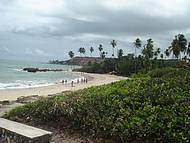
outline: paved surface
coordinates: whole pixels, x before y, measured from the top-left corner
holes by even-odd
[[[30,126],[15,122],[1,118],[0,119],[0,128],[3,129],[10,131],[22,136],[33,139],[34,138],[35,138],[47,135],[51,135],[52,133],[47,131],[36,128]]]

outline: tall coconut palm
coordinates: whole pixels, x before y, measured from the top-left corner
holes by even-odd
[[[68,54],[71,59],[74,57],[74,52],[73,51],[69,51],[69,53]],[[72,63],[71,65],[71,69],[73,69]],[[73,61],[72,60],[72,62],[73,62]]]
[[[187,40],[183,34],[179,34],[179,36],[178,34],[180,47],[181,53],[182,51],[185,55],[186,54],[187,46]]]
[[[116,56],[115,55],[115,48],[117,45],[117,43],[114,39],[112,42],[111,40],[112,50],[112,57]]]
[[[154,54],[154,47],[153,43],[154,43],[152,39],[148,39],[147,42],[148,43],[144,45],[144,49],[143,49],[142,53],[144,56],[144,65],[147,72],[151,67],[151,61],[149,61],[153,58]]]
[[[98,48],[100,52],[100,58],[103,50],[103,45],[101,43]]]
[[[137,60],[136,62],[137,56],[137,49],[141,48],[142,46],[142,41],[138,38],[134,41],[136,42],[133,42],[135,49],[135,74],[137,71]]]
[[[85,55],[86,51],[86,49],[84,48],[82,48],[82,54]]]
[[[166,57],[169,57],[170,56],[170,52],[169,49],[166,49],[164,53],[165,53]]]
[[[180,48],[178,37],[179,36],[175,36],[175,37],[172,42],[168,49],[169,49],[169,51],[173,53],[173,57],[174,55],[178,60],[180,53],[181,49]]]
[[[91,55],[92,58],[92,53],[94,52],[94,48],[92,47],[90,47],[90,51]]]
[[[117,55],[118,53],[118,58],[120,61],[123,55],[124,54],[122,49],[119,49]]]
[[[74,52],[73,51],[69,51],[69,53],[68,54],[71,59],[74,57]]]
[[[80,53],[80,58],[81,56],[81,55],[83,52],[83,47],[80,47],[78,52]]]
[[[158,55],[161,53],[160,48],[157,48],[155,52],[154,53],[155,59],[157,59]]]
[[[103,51],[102,53],[101,51],[100,57],[103,59],[105,59],[107,52]]]
[[[135,57],[137,57],[137,49],[141,48],[142,46],[142,42],[138,37],[133,44],[134,44],[135,50]]]
[[[170,47],[169,48],[170,52],[173,52],[173,55],[178,59],[180,55],[181,58],[181,53],[182,51],[185,55],[187,48],[187,41],[184,35],[183,34],[179,34],[177,35],[176,35],[172,42]]]

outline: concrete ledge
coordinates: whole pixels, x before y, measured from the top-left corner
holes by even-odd
[[[51,135],[53,133],[46,131],[36,128],[19,123],[8,120],[1,118],[0,119],[0,143],[50,143]]]

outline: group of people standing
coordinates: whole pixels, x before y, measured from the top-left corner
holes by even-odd
[[[75,81],[77,82],[74,82],[72,79],[71,83],[71,87],[74,87],[74,83],[80,84],[78,83],[88,83],[88,79],[86,78],[79,78]],[[66,80],[62,80],[61,82],[64,86],[65,83],[66,85],[68,81]]]

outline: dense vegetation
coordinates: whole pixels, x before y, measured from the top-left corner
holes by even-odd
[[[123,58],[117,59],[106,59],[102,62],[101,63],[97,63],[89,64],[88,66],[84,66],[84,67],[80,69],[75,69],[78,71],[92,73],[101,73],[99,74],[107,73],[111,73],[113,72],[115,74],[125,76],[129,76],[137,72],[146,73],[148,70],[146,72],[146,65],[144,65],[143,57],[141,56],[135,58],[133,54],[132,56],[131,54],[129,55],[121,57]],[[151,65],[149,68],[149,70],[153,70],[153,69],[170,67],[174,68],[179,67],[184,67],[182,66],[189,67],[190,67],[189,64],[184,61],[180,61],[175,59],[166,60],[162,59],[154,59],[150,60]],[[133,65],[137,64],[136,65],[136,66]]]
[[[179,34],[175,36],[175,37],[172,41],[170,46],[166,49],[155,48],[154,42],[152,39],[148,39],[143,45],[143,42],[138,38],[133,42],[133,46],[135,50],[133,54],[128,54],[126,57],[122,49],[117,50],[117,57],[113,50],[117,47],[117,43],[114,39],[111,43],[111,45],[113,49],[112,58],[106,58],[107,52],[104,52],[103,45],[99,45],[100,57],[105,60],[101,63],[93,63],[86,66],[79,70],[80,71],[84,72],[97,73],[112,73],[121,75],[126,76],[130,75],[134,73],[143,72],[147,72],[153,69],[159,68],[172,67],[178,67],[184,65],[182,66],[190,67],[188,63],[189,63],[190,49],[190,42],[188,45],[188,42],[186,38],[183,34]],[[79,51],[81,54],[80,50]],[[85,53],[84,51],[83,54]]]
[[[117,82],[107,85],[97,87],[93,87],[75,92],[69,93],[64,96],[59,96],[46,99],[46,98],[13,110],[9,113],[5,115],[5,117],[13,120],[18,120],[40,122],[48,122],[57,120],[62,121],[62,119],[70,121],[73,127],[76,127],[92,135],[106,137],[114,139],[118,139],[117,142],[141,142],[145,143],[164,142],[171,143],[186,142],[190,142],[190,71],[184,69],[165,68],[167,69],[159,69],[143,74],[134,75],[130,80]]]

